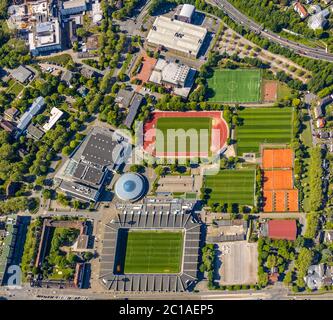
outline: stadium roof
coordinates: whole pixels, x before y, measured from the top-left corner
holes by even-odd
[[[268,237],[272,239],[296,240],[297,231],[296,220],[269,220],[268,223]]]
[[[147,37],[148,43],[159,46],[161,46],[195,56],[197,56],[207,33],[207,29],[194,25],[190,24],[180,21],[171,19],[163,16],[156,17],[156,19]]]
[[[191,214],[182,212],[176,211],[158,211],[146,212],[134,211],[128,212],[124,211],[118,215],[116,219],[105,225],[105,229],[101,259],[100,274],[100,279],[102,283],[107,289],[117,291],[183,291],[190,290],[197,278],[198,260],[200,248],[201,234],[201,224],[194,220]],[[184,248],[182,271],[178,274],[121,274],[114,272],[115,268],[114,264],[117,253],[117,244],[118,230],[123,228],[128,229],[185,229]]]

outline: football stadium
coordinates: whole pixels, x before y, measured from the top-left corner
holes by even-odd
[[[151,119],[144,124],[144,140],[143,147],[146,152],[154,156],[165,158],[177,156],[178,157],[208,157],[218,153],[226,144],[229,133],[228,126],[222,116],[222,112],[218,111],[184,112],[163,112],[157,111],[152,114]]]
[[[211,102],[230,103],[259,103],[262,99],[262,78],[261,71],[257,69],[235,69],[237,70],[225,69],[221,70],[217,69],[214,72],[213,77],[208,79],[208,85],[214,95],[209,99]]]
[[[169,204],[140,205],[122,210],[116,219],[105,225],[100,271],[100,281],[108,290],[119,291],[151,292],[155,291],[164,292],[179,292],[190,291],[197,280],[198,264],[199,260],[201,237],[201,224],[197,222],[187,210],[180,210],[174,202]]]

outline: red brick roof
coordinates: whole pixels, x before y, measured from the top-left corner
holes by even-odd
[[[296,240],[297,228],[296,224],[296,220],[270,220],[268,223],[268,237],[274,239],[275,239]]]

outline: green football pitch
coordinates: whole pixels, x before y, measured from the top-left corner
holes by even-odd
[[[157,154],[167,152],[171,154],[174,152],[209,152],[211,143],[211,135],[212,119],[209,117],[165,117],[157,119],[157,128],[158,130],[156,136],[156,150]]]
[[[134,231],[129,231],[127,240],[125,262],[124,271],[126,273],[178,273],[181,271],[181,267],[183,250],[183,231],[178,231],[136,230]]]
[[[292,134],[292,108],[285,108],[246,108],[243,110],[239,111],[239,116],[243,123],[236,128],[237,150],[238,155],[242,155],[244,153],[259,153],[260,144],[265,143],[285,143],[287,144],[291,142]]]
[[[253,103],[261,101],[261,74],[260,70],[254,69],[241,69],[231,70],[226,69],[222,70],[215,70],[212,78],[208,78],[208,84],[209,88],[213,90],[213,96],[209,100],[213,102],[230,103]]]
[[[250,206],[254,205],[255,179],[255,170],[221,170],[218,174],[214,175],[209,175],[205,176],[205,187],[211,189],[212,191],[210,194],[209,204],[219,203],[220,205],[229,204],[249,205]]]

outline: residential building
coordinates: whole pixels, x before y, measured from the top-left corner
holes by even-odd
[[[68,70],[67,70],[63,72],[61,77],[61,81],[64,81],[69,87],[71,83],[71,79],[73,78],[73,72],[72,72]]]
[[[317,290],[326,285],[332,285],[332,272],[331,267],[328,267],[324,264],[320,264],[316,265],[311,265],[308,270],[307,274],[304,278],[305,283],[308,287],[309,288],[313,290]]]
[[[316,120],[317,129],[318,128],[324,128],[326,123],[326,122],[324,118],[320,118]]]
[[[21,65],[17,68],[9,71],[12,78],[22,83],[26,83],[33,78],[33,74],[30,70],[25,67]]]
[[[332,243],[333,241],[333,230],[328,230],[326,231],[325,232],[324,241],[330,243]]]
[[[295,4],[294,2],[293,8],[294,6],[294,11],[298,13],[301,18],[301,19],[305,19],[308,15],[308,13],[306,9],[300,2],[296,2]]]
[[[16,108],[12,107],[7,109],[4,111],[4,116],[5,120],[12,121],[14,121],[16,117],[19,113],[19,112]]]
[[[164,16],[158,16],[155,21],[147,37],[148,46],[165,48],[179,54],[194,58],[198,56],[200,50],[205,39],[207,32],[205,28],[169,18]]]
[[[1,115],[0,118],[0,127],[6,131],[10,133],[13,133],[11,132],[15,131],[16,127],[9,121],[1,119]]]
[[[329,139],[330,137],[330,136],[329,132],[324,131],[320,131],[319,133],[319,137],[322,139]]]
[[[327,25],[328,21],[327,19],[330,13],[328,9],[325,9],[311,16],[308,20],[308,27],[314,30],[318,29],[322,29]]]
[[[55,107],[54,106],[51,110],[51,115],[47,123],[43,126],[43,130],[46,132],[50,130],[57,122],[61,117],[62,117],[63,113],[62,111]]]

